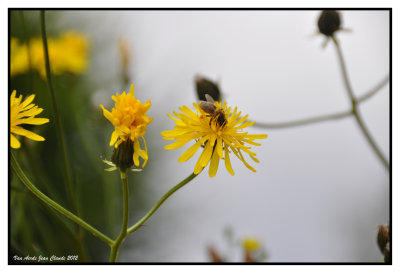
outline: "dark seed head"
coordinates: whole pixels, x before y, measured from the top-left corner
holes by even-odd
[[[195,80],[196,86],[196,90],[199,100],[206,101],[205,94],[209,94],[215,101],[220,101],[221,97],[221,94],[219,88],[217,84],[205,78],[200,76],[196,76]]]
[[[318,24],[319,32],[327,36],[333,36],[334,32],[335,32],[341,28],[341,20],[339,12],[338,12],[334,10],[325,10],[323,11],[322,11],[320,16],[318,20]]]
[[[118,147],[114,149],[113,154],[111,160],[116,166],[120,168],[120,170],[124,172],[127,169],[133,166],[134,162],[133,161],[133,154],[134,152],[133,143],[134,142],[129,139],[125,141],[121,143],[120,143]]]
[[[379,229],[377,237],[377,242],[382,254],[384,254],[385,248],[388,242],[390,242],[389,230],[389,226],[387,225],[388,226],[378,225]]]

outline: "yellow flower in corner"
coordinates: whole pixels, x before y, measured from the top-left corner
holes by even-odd
[[[21,135],[36,141],[44,141],[45,138],[23,128],[19,125],[25,124],[36,125],[40,125],[49,122],[49,119],[45,118],[36,118],[35,116],[41,113],[43,110],[42,108],[38,108],[35,104],[31,103],[34,99],[36,95],[31,95],[26,99],[22,103],[22,95],[16,98],[16,90],[14,90],[11,95],[10,100],[10,143],[12,148],[16,149],[20,148],[21,145],[18,139],[12,134]]]
[[[196,113],[186,106],[179,108],[183,113],[178,113],[174,111],[175,116],[167,115],[174,120],[176,124],[173,130],[160,133],[165,140],[175,140],[177,141],[164,147],[168,150],[180,148],[192,140],[196,142],[178,158],[178,162],[184,162],[191,158],[198,150],[201,146],[204,148],[194,168],[194,173],[198,175],[210,162],[209,173],[209,177],[215,177],[218,168],[220,159],[224,159],[227,171],[232,175],[235,175],[231,165],[230,156],[231,152],[244,163],[247,168],[255,172],[257,171],[246,162],[242,152],[247,153],[254,162],[259,162],[255,154],[248,145],[261,146],[253,140],[266,138],[267,134],[250,134],[242,130],[254,124],[254,122],[246,121],[248,116],[241,117],[241,112],[238,111],[236,106],[232,112],[232,108],[227,106],[226,101],[222,104],[218,102],[214,102],[210,96],[206,94],[207,102],[193,103]]]
[[[60,75],[65,73],[84,74],[88,66],[88,54],[89,42],[87,37],[83,34],[72,31],[67,31],[58,38],[49,38],[48,41],[50,63],[52,72],[55,75]],[[10,44],[10,73],[11,77],[20,74],[24,74],[28,72],[30,68],[36,70],[44,80],[46,77],[45,60],[44,55],[43,42],[41,37],[36,37],[29,40],[29,48],[26,43],[20,43],[19,39],[12,36]]]
[[[101,105],[100,106],[103,110],[104,115],[115,127],[111,137],[110,146],[114,146],[115,150],[113,155],[112,162],[118,167],[124,170],[133,166],[139,167],[140,163],[139,158],[140,157],[144,160],[142,167],[146,165],[148,158],[147,146],[144,137],[146,132],[146,128],[151,122],[153,118],[149,118],[146,113],[152,104],[150,100],[145,103],[140,103],[142,102],[134,97],[134,86],[132,83],[129,94],[124,91],[120,96],[117,92],[116,96],[112,96],[112,98],[115,102],[115,106],[110,112]],[[144,149],[141,149],[139,138],[143,141]]]
[[[252,252],[259,251],[257,250],[261,249],[262,244],[261,243],[257,238],[249,237],[248,237],[244,239],[242,243],[245,250],[245,251]]]

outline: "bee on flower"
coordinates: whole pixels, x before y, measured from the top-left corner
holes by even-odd
[[[115,101],[115,106],[110,112],[101,105],[100,106],[103,110],[104,116],[112,123],[115,128],[111,136],[110,145],[115,147],[111,162],[115,165],[108,170],[116,169],[113,167],[117,167],[124,171],[134,165],[139,168],[140,162],[139,157],[143,159],[142,167],[146,166],[148,159],[148,154],[146,142],[144,137],[147,127],[151,122],[153,118],[148,117],[146,114],[152,104],[150,100],[145,103],[140,103],[142,102],[134,97],[134,85],[132,84],[130,89],[130,93],[123,92],[121,95],[117,93],[117,94],[111,98]],[[139,139],[141,139],[145,148],[142,149]]]
[[[49,122],[49,119],[45,118],[38,118],[34,116],[38,115],[44,110],[31,102],[35,99],[35,95],[31,95],[22,102],[23,96],[16,97],[16,90],[14,90],[11,95],[10,100],[10,144],[12,148],[16,149],[20,148],[21,144],[15,135],[20,135],[36,141],[44,141],[45,139],[43,137],[23,128],[21,125],[27,124],[32,125],[39,125],[44,124]]]
[[[173,112],[175,116],[168,114],[169,117],[174,120],[176,124],[173,130],[161,132],[161,134],[165,140],[175,140],[175,142],[164,147],[168,150],[179,148],[190,142],[194,141],[194,144],[181,155],[177,161],[184,162],[191,158],[202,146],[203,150],[194,168],[194,174],[199,174],[210,162],[209,173],[209,177],[214,177],[218,169],[220,159],[224,159],[227,171],[232,175],[235,175],[231,165],[230,156],[231,152],[240,159],[247,168],[254,172],[256,171],[253,167],[248,164],[244,157],[244,153],[248,155],[254,162],[259,162],[255,154],[251,149],[250,145],[258,146],[262,145],[254,141],[257,139],[264,139],[268,136],[265,134],[251,134],[242,130],[248,127],[252,126],[255,122],[246,121],[248,116],[241,117],[241,112],[238,112],[237,108],[228,107],[226,102],[222,103],[213,100],[209,94],[205,95],[206,101],[201,101],[198,103],[192,103],[197,112],[195,112],[186,106],[179,108],[182,113]]]

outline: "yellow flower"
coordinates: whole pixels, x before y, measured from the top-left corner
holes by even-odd
[[[142,104],[140,100],[137,100],[134,96],[134,86],[132,83],[129,94],[124,91],[120,96],[117,92],[116,96],[112,96],[112,98],[115,102],[115,107],[110,112],[101,105],[100,106],[103,110],[104,116],[114,125],[115,129],[112,134],[110,144],[110,146],[115,146],[116,150],[121,143],[128,150],[132,150],[133,154],[133,162],[135,166],[139,167],[140,164],[139,159],[140,156],[144,161],[141,167],[144,167],[148,160],[147,146],[144,137],[146,132],[146,128],[151,122],[153,118],[149,118],[146,114],[151,105],[151,101],[150,100]],[[139,138],[142,139],[145,149],[143,151],[140,146]],[[112,162],[117,165],[117,162]],[[129,143],[132,142],[133,146]]]
[[[83,74],[86,70],[88,63],[88,42],[86,37],[81,34],[72,31],[68,31],[61,35],[59,39],[49,38],[48,40],[49,56],[51,68],[51,72],[56,75],[60,75],[64,73]],[[28,49],[27,44],[19,44],[18,39],[13,37],[11,40],[11,51],[10,70],[11,77],[18,74],[25,74],[29,68]],[[39,74],[42,78],[46,78],[46,74],[44,53],[42,37],[31,38],[29,45],[29,53],[32,69],[37,70]]]
[[[23,74],[27,72],[29,70],[28,53],[28,52],[26,44],[21,44],[18,38],[12,37],[10,43],[10,76],[12,77],[19,74]]]
[[[36,95],[31,95],[26,99],[22,103],[22,94],[17,99],[16,94],[16,90],[14,90],[11,95],[10,100],[10,139],[11,147],[15,149],[19,149],[21,145],[18,140],[13,134],[21,135],[36,141],[44,141],[45,139],[40,136],[21,127],[22,124],[39,125],[49,122],[49,119],[45,118],[36,118],[35,116],[41,113],[43,110],[42,108],[38,108],[35,104],[31,103],[34,99]]]
[[[194,168],[194,173],[199,174],[205,166],[211,161],[209,169],[209,176],[214,177],[217,171],[220,159],[224,159],[227,171],[232,175],[234,175],[230,160],[230,154],[231,150],[247,167],[254,172],[257,171],[247,163],[242,153],[243,152],[247,153],[254,162],[259,162],[255,154],[247,144],[261,146],[253,140],[266,138],[267,134],[249,134],[241,130],[255,124],[246,120],[248,116],[240,117],[241,113],[237,111],[237,106],[232,113],[232,108],[227,106],[225,101],[222,106],[220,102],[214,102],[215,108],[222,113],[227,122],[221,122],[221,115],[218,117],[205,113],[198,103],[192,103],[197,111],[193,111],[186,106],[179,108],[183,113],[177,113],[174,111],[176,118],[168,114],[168,116],[174,120],[176,124],[173,130],[160,133],[165,140],[175,140],[177,141],[164,147],[168,150],[180,148],[194,139],[194,144],[179,157],[178,162],[184,162],[191,158],[197,151],[200,147],[204,148]]]
[[[261,248],[262,244],[261,243],[257,238],[249,237],[247,238],[245,238],[242,243],[245,250],[245,251],[249,252],[253,252],[257,251]]]

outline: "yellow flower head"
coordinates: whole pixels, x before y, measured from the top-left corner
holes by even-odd
[[[245,238],[242,242],[243,247],[246,252],[254,252],[260,250],[262,245],[261,243],[257,238],[249,237],[247,238]]]
[[[12,37],[10,41],[10,76],[12,77],[19,74],[24,74],[29,70],[28,53],[27,47],[26,44],[24,44],[20,43],[19,39],[15,37]]]
[[[232,112],[232,108],[227,106],[225,101],[222,106],[220,102],[214,102],[215,109],[215,113],[211,114],[203,110],[201,104],[193,103],[193,105],[197,111],[195,112],[186,106],[179,108],[183,113],[178,113],[174,111],[176,118],[168,114],[168,116],[174,120],[176,124],[173,130],[160,133],[165,140],[175,140],[177,141],[164,147],[167,149],[178,149],[194,139],[195,143],[179,157],[178,162],[184,162],[191,158],[201,146],[204,148],[194,168],[194,173],[198,174],[211,161],[209,169],[209,176],[214,177],[217,171],[220,159],[224,159],[226,168],[231,175],[234,175],[230,160],[230,154],[231,150],[247,167],[254,172],[257,171],[247,163],[243,156],[242,152],[247,153],[253,161],[259,163],[255,153],[251,151],[251,147],[247,146],[248,144],[257,146],[262,145],[253,140],[266,138],[267,134],[249,134],[242,130],[254,124],[254,122],[246,121],[248,116],[241,117],[241,112],[237,112],[237,106]]]
[[[83,35],[73,31],[69,31],[62,34],[58,39],[50,38],[48,40],[49,56],[52,74],[59,75],[66,73],[83,74],[86,70],[88,63],[88,39]],[[46,78],[44,51],[42,38],[38,37],[30,39],[29,48],[25,43],[21,44],[17,38],[12,37],[11,44],[10,73],[12,77],[18,74],[23,74],[27,72],[29,68],[29,62],[30,60],[32,69],[36,70],[42,78]]]
[[[134,97],[134,86],[132,83],[129,94],[124,91],[120,96],[117,92],[116,96],[112,96],[112,98],[115,102],[115,107],[110,112],[101,105],[100,105],[103,110],[104,116],[114,125],[115,129],[112,134],[110,144],[116,148],[122,143],[129,149],[133,149],[133,162],[138,168],[140,164],[139,159],[140,156],[144,161],[141,167],[144,167],[148,160],[147,146],[144,137],[146,132],[146,128],[151,122],[153,118],[149,118],[146,114],[152,104],[150,100],[145,103],[142,103]],[[140,146],[139,139],[140,137],[144,144],[145,149],[143,151]],[[132,141],[134,147],[131,147],[130,143],[124,144],[128,141]]]
[[[11,95],[10,100],[10,143],[12,148],[16,149],[20,148],[21,144],[18,140],[13,134],[21,135],[36,141],[44,141],[45,139],[40,136],[21,127],[22,124],[39,125],[49,122],[49,119],[45,118],[36,118],[35,116],[41,113],[43,110],[42,108],[38,108],[35,104],[31,103],[34,99],[36,95],[31,95],[26,99],[22,103],[22,94],[17,99],[16,94],[16,90],[14,90]]]

